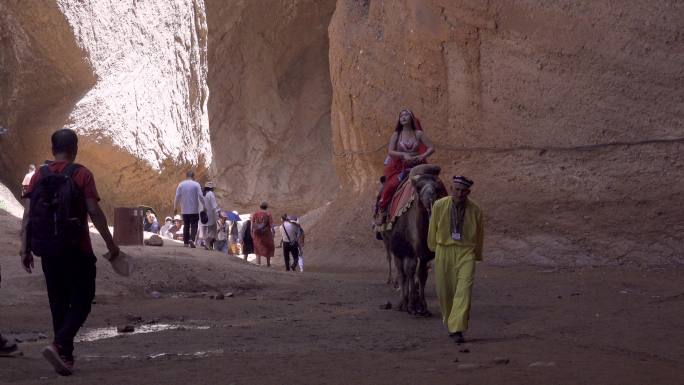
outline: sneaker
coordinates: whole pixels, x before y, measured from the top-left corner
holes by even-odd
[[[74,362],[73,358],[69,358],[65,356],[60,354],[58,347],[54,343],[45,347],[42,352],[44,357],[54,368],[57,373],[63,376],[68,376],[73,374],[73,368]]]
[[[189,241],[189,247],[192,248],[196,248],[196,246],[194,242],[195,241]]]

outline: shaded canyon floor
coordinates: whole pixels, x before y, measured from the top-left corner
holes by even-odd
[[[384,271],[375,270],[364,273],[326,271],[325,266],[309,266],[313,273],[285,273],[280,266],[268,269],[213,253],[166,246],[162,248],[124,247],[125,251],[138,257],[138,271],[128,280],[114,276],[101,258],[98,264],[98,295],[82,333],[129,324],[145,333],[105,336],[76,344],[77,373],[70,378],[59,378],[42,358],[39,351],[51,337],[49,312],[40,272],[30,276],[19,269],[18,260],[5,246],[0,261],[3,267],[0,326],[1,333],[21,337],[24,357],[0,359],[0,380],[4,383],[122,383],[143,379],[146,384],[191,383],[260,384],[306,383],[329,384],[505,383],[509,384],[556,383],[675,384],[684,379],[684,292],[681,286],[682,269],[591,268],[551,270],[535,267],[500,267],[479,263],[476,275],[469,342],[458,347],[448,339],[440,321],[432,274],[429,280],[428,302],[435,317],[423,319],[380,307],[388,301],[396,302],[397,293],[385,283]],[[222,300],[211,298],[217,293],[233,293]],[[97,240],[96,253],[103,253],[102,241]],[[13,240],[3,238],[3,245],[13,245]]]

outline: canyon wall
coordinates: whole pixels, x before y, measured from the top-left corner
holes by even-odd
[[[462,173],[475,179],[473,198],[480,202],[487,214],[489,259],[501,263],[522,261],[546,264],[662,263],[684,261],[681,219],[684,215],[684,160],[681,156],[684,145],[684,4],[670,1],[584,2],[525,0],[518,1],[430,0],[383,1],[339,0],[329,28],[333,99],[331,112],[334,164],[348,192],[370,199],[382,167],[386,147],[401,108],[408,107],[420,118],[428,136],[436,143],[436,153],[430,160],[443,166],[446,178]]]
[[[684,195],[684,3],[669,1],[581,2],[526,0],[507,1],[445,0],[311,0],[281,1],[213,0],[131,1],[1,0],[0,5],[0,125],[8,130],[0,135],[0,179],[15,191],[28,163],[49,158],[49,133],[62,126],[76,129],[82,141],[78,160],[93,169],[106,206],[148,203],[168,213],[176,184],[189,167],[197,168],[199,180],[215,179],[222,207],[250,211],[262,200],[270,201],[275,213],[300,213],[319,206],[309,233],[314,263],[334,248],[349,266],[367,266],[378,250],[368,229],[369,216],[388,141],[401,108],[408,107],[421,119],[427,136],[437,145],[431,161],[443,166],[445,179],[462,173],[475,179],[473,197],[486,211],[486,255],[491,262],[560,265],[683,263]]]
[[[254,210],[260,201],[268,201],[276,212],[302,213],[332,199],[340,186],[333,169],[330,153],[330,109],[332,93],[329,74],[327,28],[335,6],[335,0],[269,1],[238,1],[206,0],[209,29],[209,72],[208,81],[211,92],[209,103],[209,119],[214,157],[212,168],[218,187],[220,200],[240,210]]]
[[[12,186],[21,179],[28,163],[39,163],[50,158],[49,134],[62,126],[74,129],[80,136],[78,161],[93,169],[105,209],[117,205],[151,204],[166,213],[170,209],[177,182],[189,167],[197,168],[199,176],[203,177],[212,159],[207,114],[208,89],[206,84],[207,64],[206,58],[207,28],[203,1],[197,0],[108,2],[104,1],[77,2],[58,0],[4,0],[0,5],[2,48],[0,80],[0,123],[9,129],[1,138],[3,179]]]

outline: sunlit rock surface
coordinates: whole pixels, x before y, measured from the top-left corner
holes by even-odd
[[[39,163],[50,158],[49,133],[63,126],[75,129],[81,138],[78,161],[93,169],[105,207],[143,203],[167,209],[172,202],[175,184],[187,167],[197,166],[200,176],[212,160],[207,115],[206,57],[207,29],[203,2],[199,0],[88,2],[28,0],[7,0],[0,4],[2,23],[2,82],[0,86],[1,121],[10,130],[2,138],[4,179],[13,182],[20,179],[28,162]]]

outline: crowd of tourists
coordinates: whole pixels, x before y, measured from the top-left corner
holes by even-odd
[[[279,234],[286,270],[304,272],[303,259],[304,231],[296,216],[282,215],[280,225],[275,224],[265,201],[261,204],[258,211],[250,215],[241,215],[236,211],[225,211],[218,206],[214,191],[216,187],[212,181],[206,182],[203,187],[197,182],[193,171],[188,171],[185,180],[179,183],[175,195],[173,216],[166,216],[163,225],[159,224],[156,214],[150,208],[146,209],[143,219],[143,231],[165,238],[183,242],[185,247],[211,250],[235,256],[241,255],[246,261],[253,254],[258,265],[262,264],[262,258],[266,258],[266,266],[270,267],[275,248],[275,239]]]
[[[254,253],[257,265],[262,265],[262,258],[266,259],[266,266],[270,267],[275,250],[275,238],[279,230],[286,271],[304,271],[302,251],[305,239],[303,229],[296,216],[282,215],[280,226],[275,224],[267,203],[262,201],[257,211],[246,217],[244,223],[237,211],[223,211],[218,205],[214,192],[215,186],[212,181],[206,182],[203,189],[196,180],[193,171],[188,171],[185,180],[178,184],[173,207],[175,218],[167,217],[164,226],[160,228],[161,234],[168,238],[183,241],[185,247],[194,248],[201,247],[207,250],[214,250],[232,255],[242,255],[245,260]],[[144,221],[149,222],[147,214]]]

